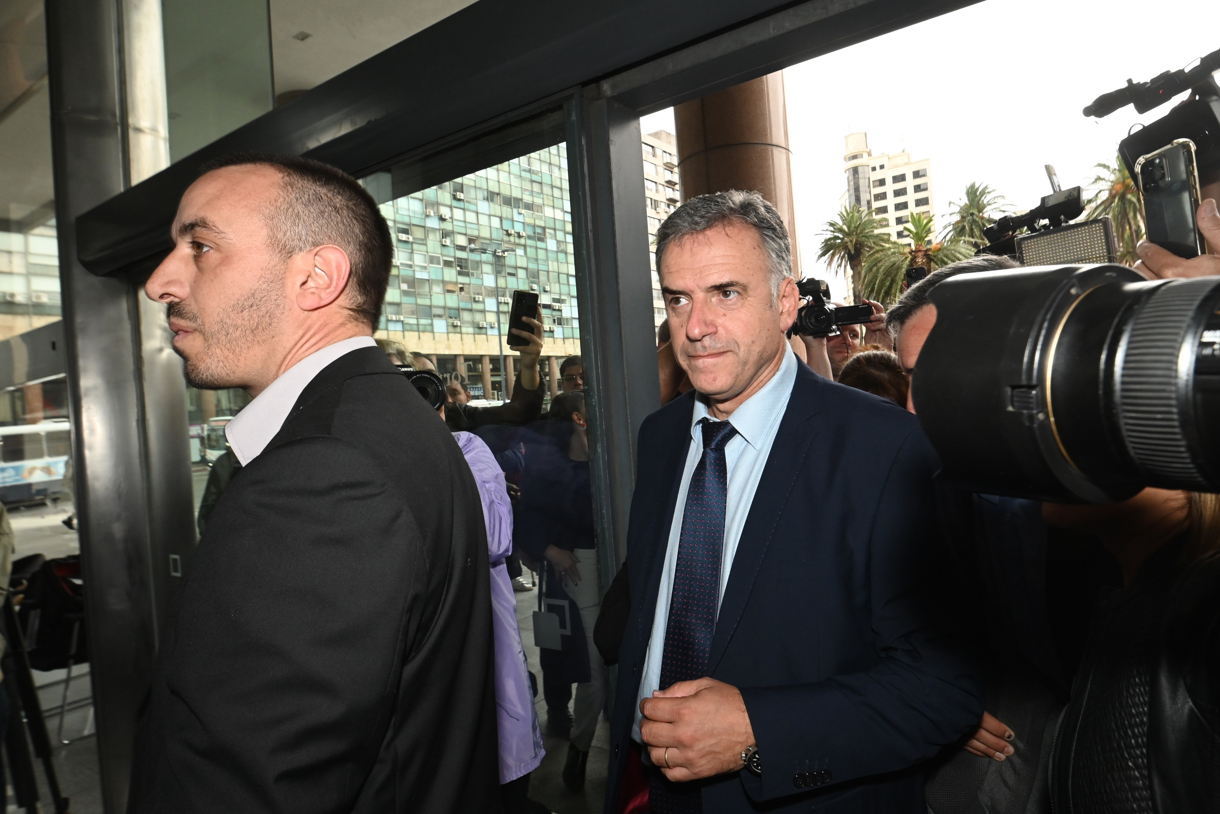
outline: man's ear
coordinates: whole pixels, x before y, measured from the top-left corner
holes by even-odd
[[[293,258],[292,262],[297,268],[295,299],[297,307],[304,311],[316,311],[334,304],[343,294],[351,275],[351,264],[345,251],[334,245],[325,245],[300,254]]]
[[[782,281],[778,292],[777,305],[781,315],[781,326],[785,332],[790,328],[795,321],[801,302],[795,279],[787,275]]]

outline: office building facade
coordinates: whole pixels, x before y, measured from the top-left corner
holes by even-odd
[[[897,242],[911,245],[906,228],[913,213],[932,215],[934,207],[930,158],[912,160],[908,152],[874,154],[868,146],[867,132],[851,133],[846,138],[845,169],[847,188],[841,200],[842,205],[870,209],[883,224],[882,230]]]
[[[674,134],[662,130],[642,135],[642,143],[648,230],[650,245],[650,263],[653,298],[654,322],[658,327],[665,318],[664,302],[661,293],[655,258],[655,239],[657,231],[666,218],[681,202],[676,139]]]

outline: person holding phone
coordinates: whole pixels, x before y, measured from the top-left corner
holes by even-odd
[[[541,309],[535,306],[534,317],[522,316],[519,320],[510,321],[510,339],[508,344],[514,347],[519,356],[518,375],[509,401],[497,406],[479,406],[452,402],[446,405],[446,421],[451,431],[472,431],[484,426],[500,424],[521,426],[537,420],[542,413],[543,395],[539,363],[543,348],[543,326],[541,320]],[[530,330],[522,329],[522,323]]]
[[[1213,196],[1202,201],[1196,215],[1198,230],[1205,240],[1210,253],[1187,259],[1178,256],[1156,244],[1142,240],[1136,247],[1140,258],[1134,269],[1152,279],[1220,275],[1220,223],[1220,214],[1217,210],[1216,194],[1220,194],[1220,184],[1213,184],[1206,188]]]

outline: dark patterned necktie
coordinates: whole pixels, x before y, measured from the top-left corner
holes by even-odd
[[[690,482],[683,516],[660,674],[660,687],[664,689],[679,681],[693,680],[705,676],[718,610],[727,497],[727,467],[725,447],[737,432],[729,422],[717,422],[705,418],[700,421],[705,449]],[[699,783],[672,784],[657,770],[650,784],[650,803],[655,814],[692,814],[702,811]]]

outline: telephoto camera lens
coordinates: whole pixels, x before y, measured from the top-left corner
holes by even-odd
[[[396,365],[433,410],[439,409],[447,400],[445,385],[440,376],[430,370],[417,370],[409,365]]]
[[[929,293],[938,318],[920,353],[911,386],[917,415],[943,461],[941,478],[980,492],[1073,502],[1109,503],[1126,499],[1145,486],[1220,492],[1220,277],[1151,281],[1118,264],[1032,268],[958,275],[939,284]]]

